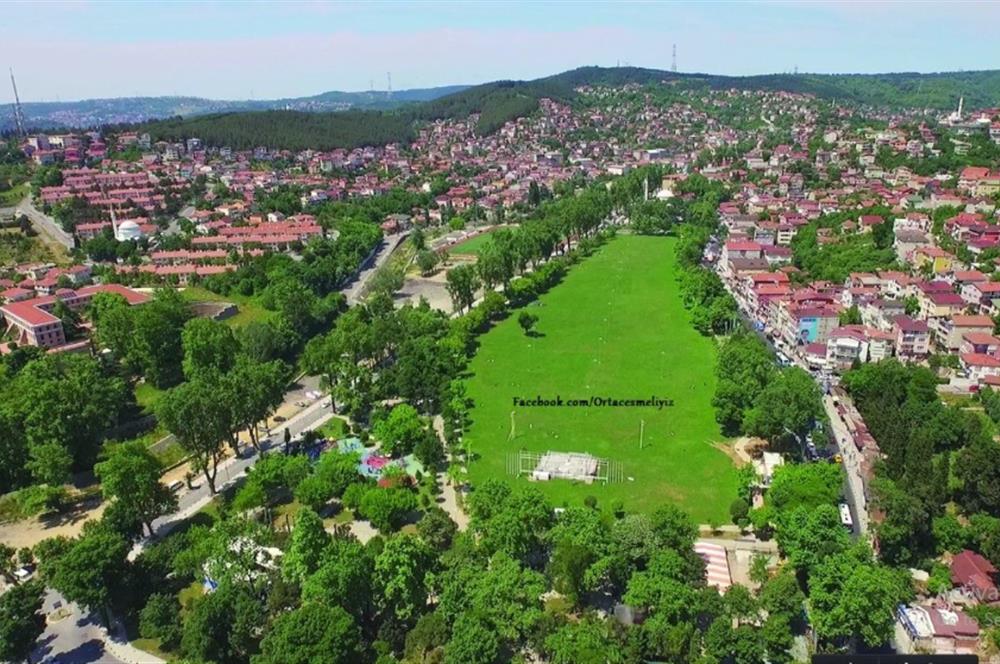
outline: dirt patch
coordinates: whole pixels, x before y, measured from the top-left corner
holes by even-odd
[[[736,450],[733,444],[722,442],[715,442],[710,444],[716,449],[724,453],[732,462],[736,467],[740,467],[750,462],[741,456]]]
[[[54,519],[45,519],[33,518],[15,522],[0,523],[0,542],[17,549],[24,547],[33,547],[40,542],[51,537],[62,536],[70,538],[78,536],[82,531],[85,522],[99,518],[105,509],[106,503],[102,502],[88,509],[78,509]]]

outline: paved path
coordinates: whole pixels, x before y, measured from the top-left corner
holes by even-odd
[[[64,598],[53,590],[48,590],[43,601],[43,609],[48,621],[46,627],[30,659],[37,664],[89,664],[93,663],[108,664],[137,664],[141,661],[155,662],[159,660],[150,655],[147,660],[122,660],[110,652],[107,633],[94,616],[86,614],[77,605],[66,602]]]
[[[446,473],[442,472],[438,474],[437,478],[442,488],[442,502],[438,503],[457,525],[459,531],[465,531],[469,524],[469,517],[459,505],[456,487],[449,480]],[[440,440],[445,444],[443,419],[441,415],[435,415],[432,421],[432,425]]]
[[[345,294],[348,305],[353,306],[362,301],[366,294],[366,286],[375,273],[386,263],[393,252],[409,234],[408,230],[405,232],[386,236],[381,244],[376,250],[373,257],[369,258],[363,265],[356,278],[340,291]]]
[[[288,429],[294,438],[303,432],[318,427],[334,416],[327,404],[329,400],[324,398],[319,400],[288,420],[279,427],[273,430],[270,437],[261,441],[264,454],[283,445],[284,430]],[[178,524],[196,513],[211,502],[213,497],[203,476],[199,474],[193,489],[180,494],[178,498],[178,511],[153,521],[154,532],[158,537],[167,533]],[[216,487],[219,492],[244,476],[246,472],[259,459],[259,454],[251,449],[251,453],[245,453],[241,458],[231,457],[220,463],[216,480]],[[137,555],[148,540],[143,540],[133,549],[132,556]]]

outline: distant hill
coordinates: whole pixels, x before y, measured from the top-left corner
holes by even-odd
[[[58,129],[134,123],[179,116],[188,117],[226,112],[277,110],[289,110],[319,112],[330,112],[354,109],[392,109],[408,103],[428,101],[466,89],[464,85],[394,91],[369,91],[355,92],[329,91],[313,96],[264,100],[216,100],[197,97],[170,96],[156,97],[131,97],[58,102],[28,102],[22,104],[27,126],[36,129]],[[5,104],[0,109],[0,132],[13,129],[13,116]]]
[[[576,95],[575,89],[584,85],[646,84],[663,82],[685,88],[771,90],[813,94],[819,97],[875,106],[931,108],[941,110],[956,107],[959,97],[964,95],[967,109],[1000,105],[1000,71],[928,74],[906,73],[866,75],[779,74],[739,77],[665,71],[633,67],[586,67],[531,81],[499,81],[465,88],[427,101],[413,103],[390,110],[354,111],[348,114],[321,113],[310,116],[282,111],[259,113],[226,113],[195,119],[177,118],[145,125],[156,138],[174,140],[196,135],[209,143],[242,149],[264,146],[294,149],[348,147],[410,141],[413,135],[413,121],[465,117],[478,112],[477,130],[481,135],[493,132],[506,122],[534,112],[543,97],[570,102]]]
[[[466,117],[474,113],[479,115],[476,130],[481,134],[491,133],[508,121],[533,113],[542,97],[571,102],[579,86],[666,83],[683,88],[770,90],[814,94],[818,97],[880,107],[911,107],[941,110],[954,108],[963,95],[967,109],[1000,106],[1000,71],[824,75],[820,74],[777,74],[737,77],[695,73],[682,73],[634,67],[585,67],[530,81],[499,81],[473,86],[455,86],[394,92],[390,99],[385,92],[330,92],[310,97],[259,102],[216,102],[194,98],[139,98],[128,100],[95,100],[76,104],[93,104],[92,115],[109,114],[117,101],[125,104],[144,117],[107,120],[111,123],[132,123],[155,117],[166,118],[141,125],[157,139],[174,140],[196,135],[212,145],[226,145],[241,149],[263,146],[291,149],[349,147],[410,141],[415,121]]]

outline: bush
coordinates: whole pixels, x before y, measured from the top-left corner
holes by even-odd
[[[749,523],[750,504],[742,498],[738,498],[731,503],[729,510],[733,523],[744,529]]]
[[[181,626],[179,612],[179,604],[177,598],[171,595],[158,593],[150,596],[146,604],[140,613],[139,632],[142,637],[159,639],[161,647],[166,650],[171,650],[178,645],[181,637]]]
[[[301,481],[295,491],[295,498],[302,504],[318,512],[334,497],[333,486],[324,478],[314,474]]]
[[[375,487],[367,483],[357,483],[349,486],[344,492],[341,501],[346,508],[357,511],[365,495],[370,491],[375,490]]]
[[[417,502],[413,493],[408,490],[395,488],[387,489],[379,489],[375,488],[365,493],[360,502],[359,511],[362,516],[370,521],[374,527],[383,532],[393,531],[401,527],[405,522],[406,517],[417,507]]]

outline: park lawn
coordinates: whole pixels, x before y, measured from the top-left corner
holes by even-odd
[[[447,250],[449,254],[464,256],[473,256],[478,255],[479,251],[485,246],[493,231],[489,231],[478,235],[453,246]]]
[[[333,417],[317,429],[318,433],[325,438],[332,440],[338,440],[344,437],[347,433],[347,423],[338,417]]]
[[[153,414],[160,399],[165,394],[166,390],[158,388],[150,383],[144,381],[135,385],[134,391],[137,404],[148,414]]]
[[[676,503],[700,523],[725,523],[737,490],[735,467],[725,452],[714,445],[726,444],[715,420],[711,401],[715,387],[716,343],[694,331],[678,291],[673,238],[626,236],[616,238],[571,270],[563,282],[526,309],[538,317],[537,336],[527,337],[517,325],[517,311],[485,335],[470,368],[467,390],[474,403],[467,437],[473,456],[469,475],[474,485],[490,477],[526,485],[527,478],[515,479],[507,470],[508,454],[519,450],[581,452],[620,462],[623,479],[620,483],[588,485],[561,479],[535,483],[557,506],[580,503],[591,494],[603,508],[618,500],[628,509],[648,513],[666,502]],[[656,397],[675,401],[673,407],[515,407],[512,398],[586,399],[591,396],[628,399]],[[639,450],[640,422],[645,421],[644,446]],[[514,410],[515,438],[508,440]]]
[[[223,321],[231,327],[238,327],[254,322],[262,322],[274,317],[275,313],[266,309],[257,302],[253,297],[236,294],[222,295],[212,292],[204,288],[195,286],[187,286],[181,292],[184,299],[190,302],[225,302],[237,304],[239,310],[237,314]]]

